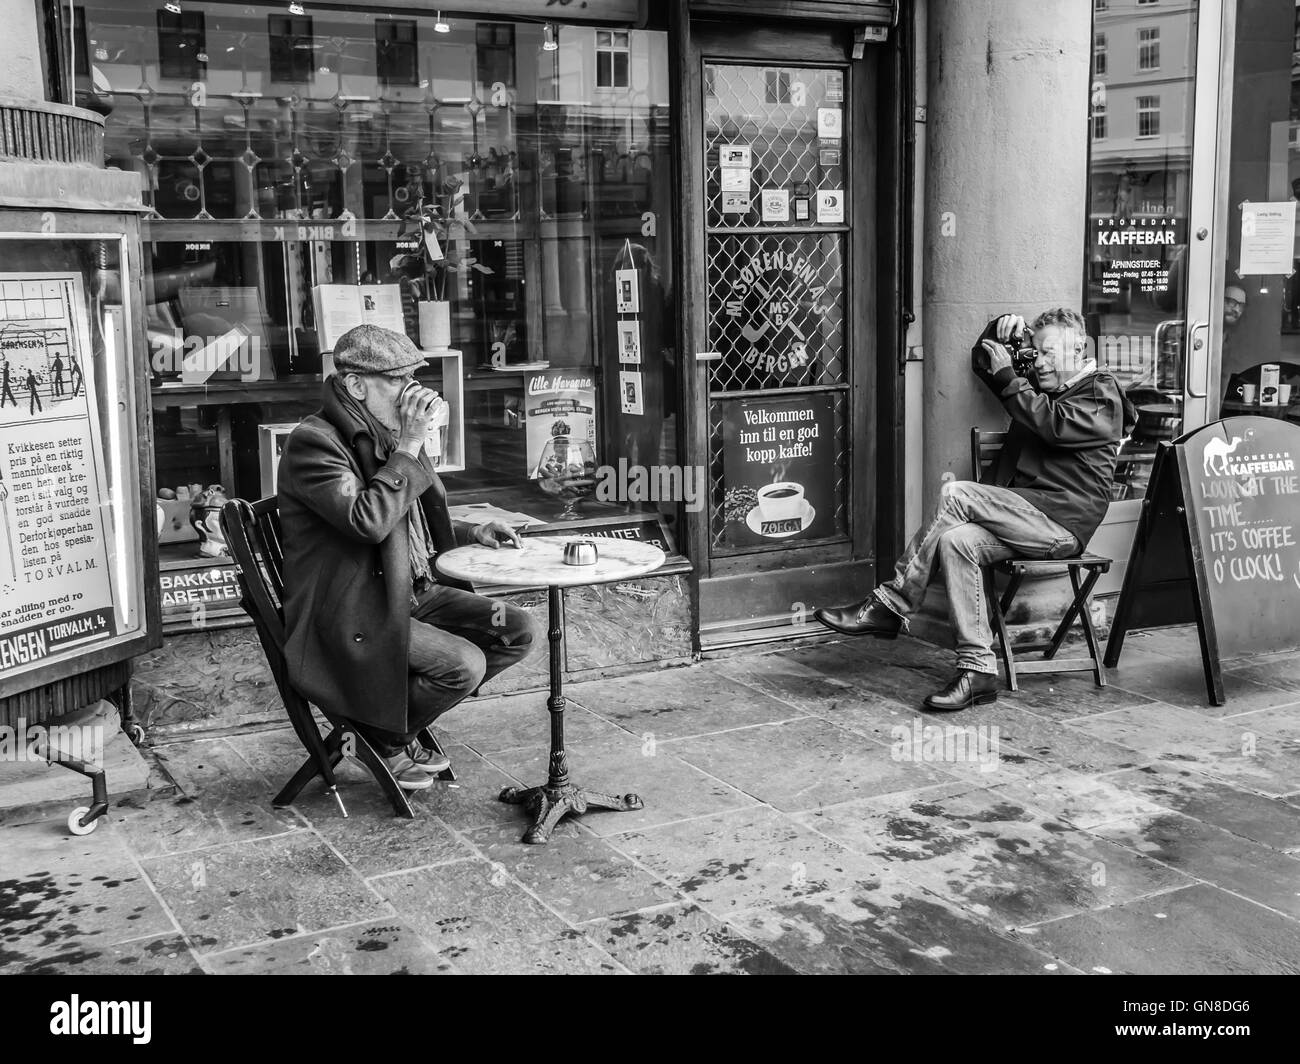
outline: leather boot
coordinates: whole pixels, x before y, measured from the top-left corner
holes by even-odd
[[[895,639],[902,627],[902,619],[873,596],[869,596],[860,603],[840,608],[820,608],[814,611],[814,617],[829,628],[846,635],[869,635],[885,639]]]
[[[927,697],[922,704],[926,709],[939,712],[958,711],[977,705],[995,702],[998,696],[999,677],[995,674],[983,673],[965,669],[958,669],[956,675],[939,691]]]

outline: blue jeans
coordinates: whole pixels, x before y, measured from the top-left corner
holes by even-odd
[[[903,618],[921,607],[927,586],[938,567],[944,571],[951,620],[956,641],[957,667],[983,673],[997,673],[996,659],[991,649],[992,637],[984,601],[983,566],[1013,557],[1058,558],[1071,556],[1081,548],[1075,536],[1010,489],[966,481],[944,482],[936,515],[928,527],[917,533],[896,566],[894,578],[876,589],[875,598]]]
[[[408,684],[408,732],[403,734],[367,726],[358,728],[382,755],[390,756],[399,752],[424,728],[507,667],[517,663],[545,641],[529,614],[511,604],[435,583],[419,593],[411,612],[411,630],[408,659],[410,673]]]

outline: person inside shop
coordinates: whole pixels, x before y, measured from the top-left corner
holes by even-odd
[[[480,596],[437,576],[435,554],[462,544],[520,547],[517,532],[500,520],[474,524],[451,519],[443,486],[424,450],[425,437],[443,399],[414,381],[413,372],[425,364],[424,356],[405,335],[372,325],[360,325],[342,335],[333,353],[337,372],[324,382],[322,409],[302,421],[286,441],[278,468],[278,496],[284,547],[286,650],[289,679],[304,696],[329,712],[350,719],[385,761],[403,790],[427,789],[450,762],[420,746],[418,733],[497,674],[526,657],[540,641],[529,614],[509,604]]]
[[[991,484],[955,480],[943,483],[934,520],[915,535],[891,578],[860,602],[840,608],[815,610],[816,619],[839,633],[894,639],[905,626],[907,616],[919,609],[936,567],[943,569],[957,653],[956,672],[949,682],[923,701],[930,711],[954,711],[997,700],[998,679],[980,567],[1015,556],[1046,559],[1069,557],[1083,549],[1106,514],[1120,440],[1134,428],[1135,414],[1113,374],[1098,371],[1089,351],[1083,319],[1074,309],[1058,308],[1042,312],[1028,328],[1032,357],[1017,367],[1006,344],[1026,331],[1023,317],[1005,314],[989,325],[971,353],[974,371],[1002,404],[1012,421]]]

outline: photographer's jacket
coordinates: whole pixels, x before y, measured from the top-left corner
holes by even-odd
[[[1134,428],[1135,414],[1113,374],[1092,371],[1054,395],[1043,394],[1008,368],[993,374],[980,372],[981,379],[994,391],[1013,420],[991,482],[1008,487],[1075,535],[1083,550],[1106,514],[1120,441]]]
[[[451,521],[442,484],[423,452],[418,459],[386,447],[352,417],[327,380],[322,411],[303,420],[286,441],[278,472],[278,499],[283,535],[285,582],[286,659],[290,681],[310,701],[335,714],[400,733],[407,730],[408,655],[412,585],[407,511],[421,505],[435,550],[447,550],[472,537],[472,526]]]

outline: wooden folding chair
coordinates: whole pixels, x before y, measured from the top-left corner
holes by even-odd
[[[333,774],[346,749],[370,770],[399,817],[415,817],[408,798],[381,757],[349,720],[317,708],[332,728],[323,738],[308,701],[289,683],[285,653],[283,550],[277,500],[272,497],[251,504],[241,499],[230,500],[222,509],[221,521],[228,546],[237,565],[242,606],[252,619],[292,727],[310,756],[272,801],[276,807],[289,806],[310,780],[320,775],[344,817],[348,815]],[[418,734],[421,745],[443,757],[443,750],[427,727]],[[456,779],[450,767],[438,775],[441,780]]]
[[[1018,690],[1017,674],[1074,671],[1093,671],[1096,685],[1106,687],[1107,677],[1087,602],[1097,581],[1112,565],[1112,558],[1086,552],[1063,559],[1012,558],[984,567],[985,597],[989,604],[990,617],[1006,672],[1006,681],[1010,691]],[[1045,643],[1022,644],[1017,648],[1021,653],[1044,651],[1040,660],[1016,661],[1007,631],[1005,618],[1025,578],[1058,575],[1063,571],[1068,575],[1073,591],[1072,601],[1051,638]],[[990,483],[1007,435],[1006,431],[990,432],[974,427],[971,432],[972,477],[979,483]],[[1057,658],[1056,654],[1077,617],[1088,649],[1088,657]],[[1008,576],[1008,586],[999,598],[996,590],[995,571]]]

